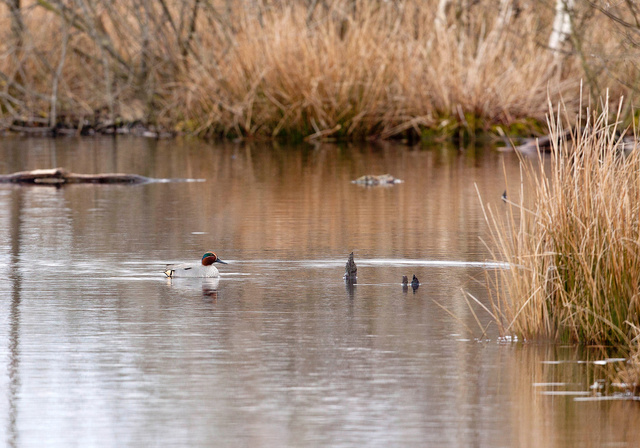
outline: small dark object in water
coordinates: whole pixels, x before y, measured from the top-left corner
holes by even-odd
[[[348,260],[345,267],[345,273],[343,278],[348,282],[355,282],[357,278],[357,267],[354,261],[353,254],[353,252],[351,252]]]
[[[413,277],[411,284],[412,289],[415,290],[419,288],[420,283],[418,279],[414,274]]]
[[[507,200],[507,191],[505,190],[502,195],[501,197],[504,202],[508,201]]]
[[[403,275],[402,280],[402,284],[406,286],[408,283],[408,277],[405,275]]]

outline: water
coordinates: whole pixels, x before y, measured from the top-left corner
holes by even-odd
[[[0,172],[61,166],[78,173],[129,172],[151,177],[207,179],[200,183],[155,183],[135,186],[77,185],[60,188],[0,185],[0,391],[0,437],[6,446],[339,446],[636,446],[640,436],[638,403],[620,400],[593,401],[593,383],[607,375],[602,355],[572,347],[499,344],[496,332],[485,312],[467,300],[467,292],[487,304],[485,274],[497,268],[482,240],[490,241],[477,194],[497,208],[505,188],[504,171],[511,180],[519,178],[516,157],[491,151],[423,150],[398,145],[287,147],[118,138],[114,139],[8,139],[0,144]],[[165,279],[162,273],[165,263],[195,261],[208,249],[230,264],[220,266],[221,279]],[[392,187],[365,188],[349,182],[360,175],[389,173],[405,181]],[[358,266],[358,284],[349,288],[341,278],[351,250]],[[401,288],[401,276],[415,274],[423,282],[417,290]]]

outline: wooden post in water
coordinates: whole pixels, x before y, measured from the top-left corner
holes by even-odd
[[[357,267],[354,261],[353,252],[351,252],[348,260],[345,267],[345,271],[344,278],[346,282],[351,283],[356,283],[357,279]]]

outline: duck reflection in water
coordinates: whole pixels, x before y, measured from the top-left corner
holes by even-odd
[[[203,299],[209,300],[214,303],[217,302],[218,292],[219,278],[207,278],[202,281],[202,293]]]
[[[190,291],[192,293],[196,290],[197,286],[201,285],[202,296],[204,300],[215,303],[217,301],[218,295],[219,278],[209,278],[199,279],[187,278],[181,279],[171,278],[167,278],[167,285],[171,287],[180,290]]]

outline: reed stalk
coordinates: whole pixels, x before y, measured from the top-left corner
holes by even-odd
[[[539,152],[536,161],[522,159],[519,200],[506,203],[506,213],[487,205],[485,216],[492,230],[496,259],[508,262],[508,269],[497,271],[493,280],[495,291],[492,296],[493,313],[503,335],[515,335],[524,340],[540,339],[591,345],[607,345],[629,348],[640,324],[640,156],[634,144],[625,146],[619,132],[621,103],[616,113],[612,117],[604,100],[601,114],[588,113],[575,119],[578,125],[567,138],[564,128],[569,120],[566,114],[561,119],[560,107],[555,113],[551,108],[548,122],[553,144],[550,153]]]

